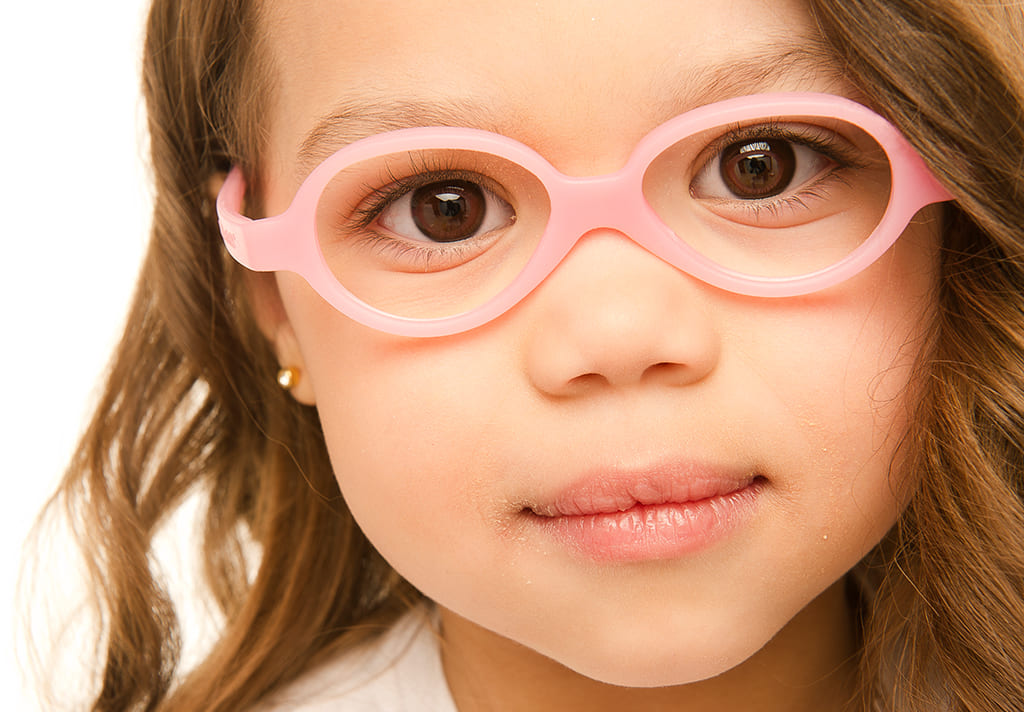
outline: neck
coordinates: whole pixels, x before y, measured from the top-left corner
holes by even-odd
[[[745,662],[711,679],[678,686],[651,688],[623,688],[589,679],[532,650],[493,633],[445,609],[441,609],[444,643],[442,648],[444,671],[459,712],[504,712],[548,710],[598,712],[629,709],[716,712],[755,709],[763,712],[804,711],[826,712],[846,710],[852,696],[856,658],[856,638],[842,580],[823,593],[795,617],[768,644]]]

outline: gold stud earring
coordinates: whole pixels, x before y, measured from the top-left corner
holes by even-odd
[[[280,387],[286,390],[290,390],[297,385],[299,378],[299,372],[297,368],[291,367],[284,367],[279,370],[277,374],[277,381]]]

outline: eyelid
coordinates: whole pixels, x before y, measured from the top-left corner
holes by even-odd
[[[485,191],[489,192],[515,209],[515,205],[500,184],[481,173],[466,169],[443,168],[419,170],[404,177],[391,175],[391,182],[376,188],[367,185],[368,195],[361,199],[348,222],[354,229],[366,229],[379,217],[382,212],[409,193],[432,183],[453,180],[459,180],[477,184]],[[372,205],[361,207],[369,201]]]
[[[809,147],[846,168],[863,168],[869,165],[856,145],[836,131],[817,125],[779,119],[750,125],[739,125],[729,128],[701,150],[696,161],[698,167],[693,175],[701,175],[718,156],[729,146],[739,142],[771,139],[788,141]]]
[[[485,204],[481,223],[471,236],[448,242],[436,242],[426,235],[423,240],[402,231],[406,229],[423,233],[415,223],[411,224],[412,200],[416,191],[406,191],[400,194],[397,199],[391,202],[380,212],[372,225],[367,229],[374,230],[378,227],[389,232],[392,238],[449,248],[454,244],[459,244],[466,240],[472,239],[477,240],[515,222],[515,213],[513,208],[504,200],[483,186],[479,186],[482,193]],[[507,214],[503,225],[493,224],[496,218],[500,218],[503,212]],[[446,181],[432,181],[425,184],[429,186],[435,184],[444,185]],[[397,208],[397,215],[391,212]]]

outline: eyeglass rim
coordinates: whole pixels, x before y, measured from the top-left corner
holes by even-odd
[[[563,174],[535,150],[509,137],[477,129],[450,127],[416,127],[377,134],[346,145],[322,161],[303,181],[288,208],[278,215],[251,220],[240,213],[246,190],[243,171],[236,164],[229,173],[215,201],[220,229],[226,247],[234,259],[252,271],[294,271],[338,311],[370,328],[401,336],[424,337],[451,335],[477,327],[508,311],[545,279],[585,233],[602,226],[552,242],[550,218],[535,253],[513,282],[480,306],[456,315],[423,319],[389,314],[361,300],[337,280],[320,251],[315,224],[316,208],[323,190],[342,167],[372,157],[414,149],[443,148],[485,152],[515,162],[538,178],[554,205],[566,184],[608,181],[640,181],[652,162],[679,139],[708,129],[767,116],[833,118],[853,124],[871,136],[887,154],[892,174],[890,201],[876,229],[859,247],[835,264],[812,273],[790,277],[759,277],[740,273],[717,264],[673,236],[673,252],[680,256],[670,260],[652,246],[657,240],[629,234],[625,236],[684,272],[716,288],[747,296],[780,298],[812,293],[849,279],[877,260],[895,242],[917,212],[927,205],[955,199],[942,185],[898,129],[871,109],[846,97],[808,92],[754,94],[701,106],[670,119],[642,137],[621,169],[605,176],[574,177]]]

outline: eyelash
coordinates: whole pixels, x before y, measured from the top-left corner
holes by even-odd
[[[433,245],[426,243],[411,243],[367,228],[364,235],[360,237],[359,242],[381,256],[400,259],[414,268],[428,271],[432,268],[431,261],[440,257],[450,264],[459,264],[475,251],[462,242]]]
[[[724,201],[734,210],[745,215],[744,219],[756,224],[813,209],[808,204],[814,200],[827,201],[831,188],[837,184],[849,184],[850,171],[871,167],[857,147],[833,131],[812,125],[773,123],[769,122],[748,126],[736,126],[715,139],[702,151],[693,180],[703,176],[706,171],[715,169],[714,162],[719,160],[726,149],[738,143],[757,141],[782,141],[811,150],[829,160],[833,165],[806,183],[795,188],[795,192],[758,199],[738,198]]]
[[[456,180],[472,182],[497,195],[501,194],[493,182],[481,173],[453,166],[438,159],[431,165],[424,158],[420,166],[413,161],[406,176],[399,176],[389,171],[381,178],[379,187],[364,183],[365,196],[361,198],[357,207],[350,212],[338,212],[337,222],[347,234],[358,235],[357,242],[380,256],[396,259],[411,268],[429,271],[433,260],[441,259],[451,266],[472,258],[481,247],[481,241],[442,243],[437,244],[412,242],[374,228],[374,223],[388,208],[410,192],[432,183]]]
[[[752,126],[737,126],[712,141],[702,152],[703,157],[696,172],[698,175],[729,146],[736,143],[761,140],[784,140],[807,147],[825,156],[844,169],[855,168],[863,168],[868,165],[857,158],[858,152],[855,148],[843,145],[835,134],[819,127],[803,126],[799,129],[786,125],[767,123],[762,123]]]
[[[353,228],[359,230],[368,230],[375,220],[390,206],[406,194],[419,188],[437,182],[460,180],[475,183],[485,189],[500,195],[493,184],[485,175],[462,168],[457,168],[439,163],[433,166],[410,166],[409,176],[401,177],[391,174],[387,175],[385,184],[379,187],[365,185],[366,195],[350,216],[345,216],[343,220]]]

